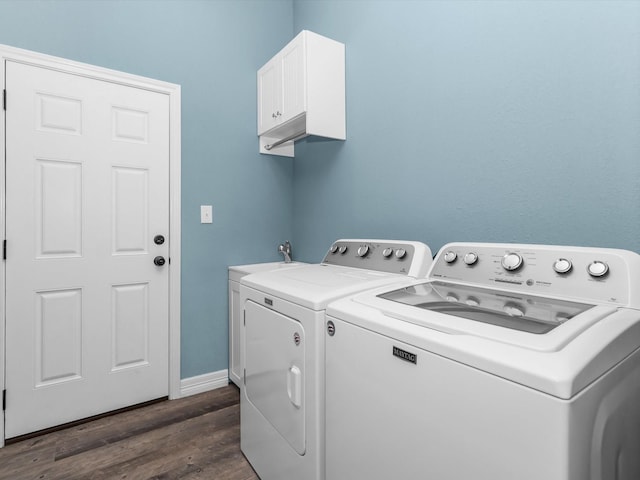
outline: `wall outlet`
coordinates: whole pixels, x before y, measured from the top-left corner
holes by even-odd
[[[201,217],[201,223],[203,224],[207,223],[211,224],[212,222],[212,205],[201,205],[200,209]]]

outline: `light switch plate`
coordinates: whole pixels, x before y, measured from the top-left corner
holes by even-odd
[[[201,223],[203,224],[208,223],[212,223],[212,205],[201,205]]]

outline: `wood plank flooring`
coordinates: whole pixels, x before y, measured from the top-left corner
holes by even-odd
[[[0,480],[104,480],[108,479],[135,480],[169,480],[173,479],[196,480],[258,480],[257,476],[240,451],[239,392],[234,385],[173,401],[164,401],[10,444],[0,450]]]

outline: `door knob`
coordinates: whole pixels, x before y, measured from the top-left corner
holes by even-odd
[[[165,263],[165,258],[161,256],[156,256],[153,261],[156,266],[163,266]]]
[[[163,235],[156,235],[154,238],[154,243],[158,245],[162,245],[164,243],[165,239]]]

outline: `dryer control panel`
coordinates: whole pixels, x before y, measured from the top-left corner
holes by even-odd
[[[615,249],[514,244],[453,243],[444,246],[437,256],[429,274],[429,278],[541,295],[570,298],[629,306],[640,305],[640,294],[635,293],[640,287],[640,256],[633,252]]]
[[[432,262],[432,256],[430,248],[425,244],[420,242],[408,241],[349,239],[342,239],[334,242],[325,256],[322,263],[364,269],[389,273],[395,273],[420,278],[424,278]]]

